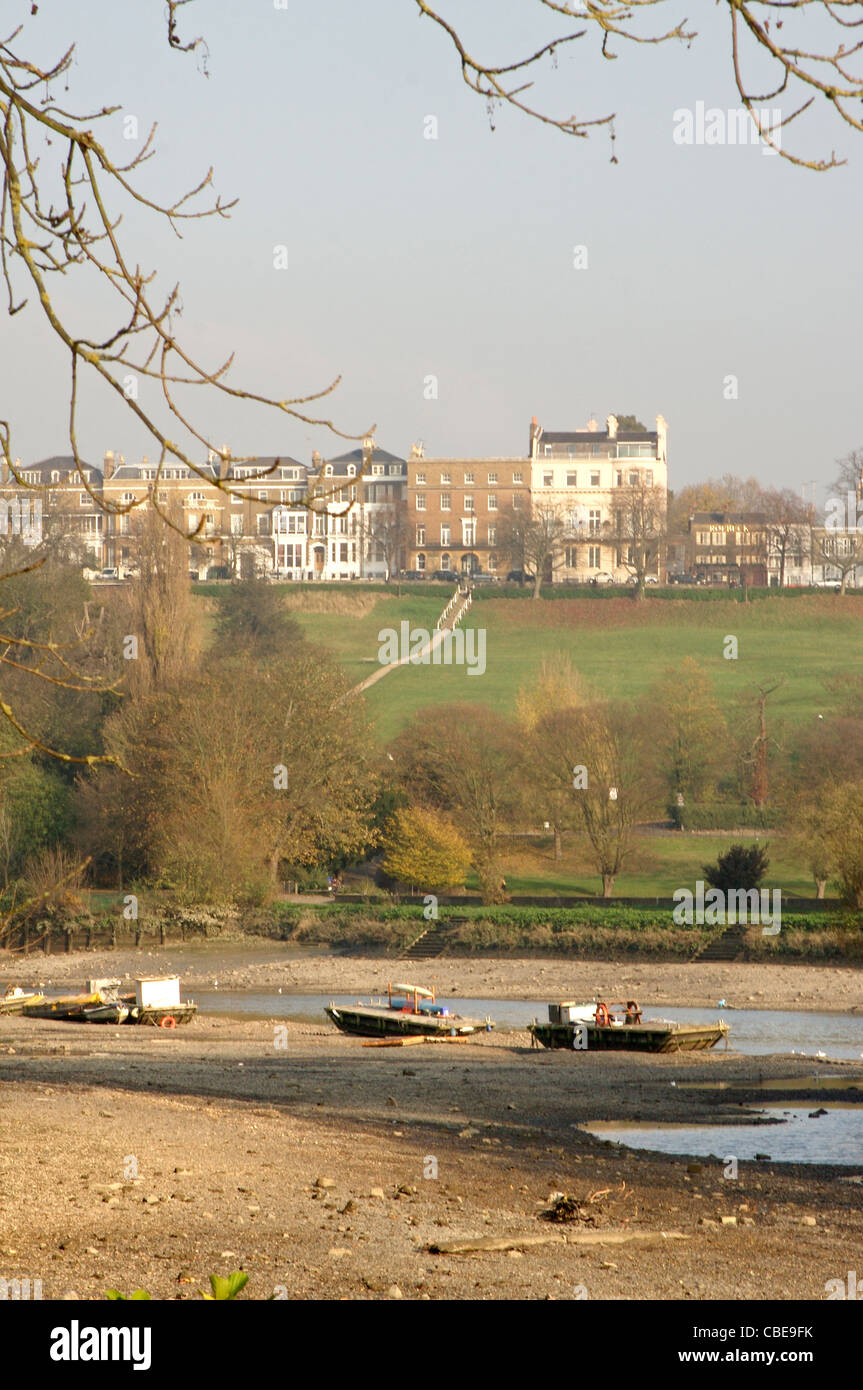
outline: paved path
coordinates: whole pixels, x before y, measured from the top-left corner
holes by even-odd
[[[446,617],[442,614],[438,621],[442,626],[435,629],[429,641],[412,656],[401,657],[397,662],[382,664],[378,670],[351,689],[350,694],[357,694],[367,689],[397,667],[409,664],[419,664],[426,653],[433,653],[443,640],[446,632],[454,630],[455,626],[469,606],[469,593],[460,596],[460,601],[454,607],[451,614]]]

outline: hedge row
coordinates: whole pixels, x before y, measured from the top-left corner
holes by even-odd
[[[447,950],[454,955],[536,953],[594,958],[640,955],[687,960],[723,930],[717,926],[677,925],[668,911],[629,909],[549,909],[504,906],[488,908],[441,909],[440,924],[455,917]],[[277,903],[266,917],[259,917],[255,929],[297,942],[348,947],[372,947],[395,951],[410,943],[426,926],[421,907],[396,907],[371,911],[362,905],[318,907]],[[829,921],[794,912],[783,917],[781,933],[775,937],[765,937],[757,925],[748,930],[744,953],[746,960],[863,958],[863,914],[837,913]]]
[[[779,808],[767,808],[760,810],[751,804],[716,803],[684,806],[668,806],[668,813],[677,830],[703,831],[712,830],[735,831],[745,829],[759,829],[768,830],[781,828],[786,824],[787,814]]]

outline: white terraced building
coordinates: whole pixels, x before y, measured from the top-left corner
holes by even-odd
[[[530,485],[533,513],[546,508],[564,520],[570,535],[554,573],[554,581],[584,582],[605,573],[624,584],[633,572],[626,567],[620,537],[625,528],[620,515],[621,489],[638,487],[656,490],[664,512],[668,481],[666,420],[658,414],[655,430],[620,430],[616,416],[609,414],[604,432],[593,419],[584,429],[568,432],[547,432],[533,419],[530,431]]]

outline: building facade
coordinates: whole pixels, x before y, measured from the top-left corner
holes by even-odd
[[[470,574],[476,572],[505,575],[510,563],[499,547],[500,517],[508,510],[528,507],[530,468],[528,460],[515,457],[463,458],[425,458],[420,448],[414,448],[407,466],[407,494],[409,569],[430,575],[439,570]]]
[[[626,506],[636,489],[655,499],[656,531],[664,532],[668,478],[667,457],[667,423],[661,415],[656,416],[656,430],[621,430],[616,416],[608,415],[604,432],[592,420],[585,429],[569,432],[545,431],[534,417],[529,436],[531,505],[535,513],[546,511],[563,520],[565,535],[553,574],[557,581],[586,582],[603,573],[619,583],[629,579],[628,554],[632,544]],[[650,571],[657,574],[662,562],[658,554],[656,568]]]

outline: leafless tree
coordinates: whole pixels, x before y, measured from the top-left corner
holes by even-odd
[[[368,514],[366,521],[366,540],[378,548],[382,554],[386,569],[387,582],[398,576],[409,538],[409,523],[407,503],[403,500],[391,502],[377,508]]]
[[[820,564],[839,572],[840,594],[845,594],[849,580],[855,573],[858,567],[863,567],[863,533],[857,530],[846,529],[842,531],[817,532],[813,537],[812,555],[813,563]]]
[[[758,507],[764,516],[767,541],[771,557],[779,562],[779,586],[784,587],[787,564],[796,557],[800,559],[807,548],[807,539],[813,518],[811,505],[806,503],[791,489],[764,491]]]
[[[514,568],[522,570],[533,582],[535,599],[540,599],[542,583],[552,581],[554,570],[563,564],[565,543],[573,536],[568,516],[551,505],[538,504],[534,501],[520,510],[510,507],[501,512],[498,524],[498,546],[509,558]]]
[[[788,148],[781,132],[819,100],[827,103],[841,122],[855,131],[863,131],[860,103],[863,92],[863,76],[859,64],[863,41],[855,37],[863,22],[859,0],[720,0],[729,18],[732,74],[741,102],[758,125],[766,142],[791,163],[822,172],[844,162],[832,154],[826,159],[807,159]],[[540,44],[523,57],[504,65],[491,65],[473,54],[439,5],[414,0],[421,12],[445,32],[456,51],[465,83],[486,101],[493,124],[495,110],[505,104],[568,135],[586,138],[595,127],[608,129],[612,145],[612,162],[617,162],[614,150],[616,113],[595,117],[553,116],[541,108],[532,92],[535,71],[545,59],[557,63],[560,52],[581,39],[595,39],[602,58],[614,60],[623,44],[660,45],[675,41],[691,46],[697,35],[684,19],[663,27],[664,16],[675,6],[672,0],[534,0],[537,23],[552,14],[557,20],[576,20],[578,27]],[[771,126],[763,118],[772,102],[787,95],[795,109]]]
[[[636,596],[643,599],[647,576],[657,573],[662,561],[667,533],[666,517],[667,509],[667,495],[664,488],[648,485],[641,476],[637,482],[615,490],[614,531],[619,553],[619,562],[630,573],[636,584]]]

